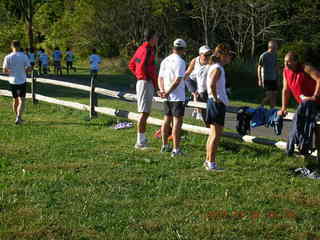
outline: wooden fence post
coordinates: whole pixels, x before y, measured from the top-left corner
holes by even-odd
[[[32,70],[31,79],[32,77],[31,87],[32,99],[32,103],[35,104],[37,103],[36,96],[36,77],[35,70]]]
[[[91,80],[90,97],[90,120],[95,117],[97,117],[97,114],[95,110],[95,107],[98,106],[98,100],[97,95],[95,91],[95,87],[97,76],[97,72],[96,70],[92,70],[91,73]]]

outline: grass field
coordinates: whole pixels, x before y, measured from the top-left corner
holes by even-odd
[[[227,171],[220,173],[206,172],[202,166],[205,154],[204,147],[207,137],[198,135],[185,133],[183,145],[185,157],[176,159],[159,153],[160,141],[150,137],[157,128],[151,126],[148,130],[152,149],[148,151],[138,151],[133,148],[135,141],[135,129],[114,131],[111,127],[117,122],[116,118],[102,116],[90,122],[85,120],[89,114],[43,103],[35,105],[28,103],[25,124],[17,127],[13,123],[14,117],[9,109],[10,98],[0,97],[0,110],[0,239],[161,239],[320,239],[319,211],[320,197],[319,182],[312,180],[304,179],[293,176],[290,170],[311,163],[300,158],[289,158],[282,152],[273,148],[257,145],[252,145],[224,138],[219,150],[218,161]],[[88,94],[77,91],[40,85],[41,94],[88,103]],[[130,111],[135,109],[134,105],[104,98],[100,100],[102,105],[122,108]],[[5,88],[5,83],[0,82],[1,88]],[[153,116],[161,116],[156,111]]]

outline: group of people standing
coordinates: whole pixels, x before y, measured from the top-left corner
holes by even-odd
[[[173,42],[172,49],[172,53],[161,61],[159,73],[155,64],[155,48],[158,42],[158,37],[156,31],[145,31],[145,41],[138,49],[129,63],[129,67],[132,72],[137,78],[136,90],[137,96],[138,112],[141,113],[138,123],[136,148],[141,149],[147,148],[147,137],[145,136],[147,119],[151,111],[153,95],[156,91],[158,96],[164,99],[164,120],[161,128],[162,144],[160,152],[164,153],[169,152],[174,157],[183,155],[180,144],[181,140],[181,130],[185,109],[185,105],[186,93],[185,95],[186,81],[189,85],[196,100],[207,102],[206,114],[202,113],[205,121],[210,130],[210,134],[207,143],[207,156],[204,165],[207,170],[218,171],[223,170],[217,166],[216,159],[217,150],[223,131],[226,110],[229,100],[226,89],[226,77],[224,67],[232,61],[234,54],[227,44],[220,44],[213,50],[207,46],[202,46],[199,50],[199,56],[191,61],[188,68],[184,58],[187,46],[186,42],[182,39],[177,39]],[[173,142],[172,148],[168,142],[169,135],[172,134]]]
[[[199,47],[199,56],[191,61],[188,67],[184,59],[186,53],[187,43],[182,39],[176,39],[172,45],[172,53],[161,61],[159,72],[157,69],[155,53],[158,42],[158,36],[156,31],[149,30],[144,33],[144,42],[137,50],[129,63],[129,68],[137,79],[136,88],[138,112],[141,113],[137,126],[137,140],[134,148],[141,149],[146,149],[148,141],[146,131],[147,120],[151,112],[153,97],[156,91],[158,96],[164,99],[164,120],[161,129],[162,144],[160,152],[165,153],[171,153],[172,158],[183,155],[181,148],[181,129],[185,111],[186,85],[196,100],[208,103],[205,112],[202,108],[199,112],[210,131],[206,146],[206,158],[204,162],[205,168],[210,171],[221,171],[216,162],[217,149],[222,135],[225,121],[226,107],[229,103],[226,87],[226,76],[224,67],[231,62],[235,55],[227,44],[220,44],[213,49],[208,46]],[[314,103],[320,111],[320,72],[313,66],[300,60],[298,54],[289,51],[284,58],[282,106],[277,114],[286,116],[288,103],[292,95],[298,103],[309,101]],[[32,48],[27,54],[23,52],[19,41],[13,41],[11,45],[12,52],[5,57],[3,63],[4,73],[8,75],[13,98],[13,110],[16,115],[16,124],[23,123],[22,117],[26,93],[26,72],[32,71],[37,59]],[[259,58],[258,75],[259,85],[265,88],[266,94],[263,104],[269,101],[272,108],[276,105],[276,92],[280,86],[278,78],[279,70],[276,53],[277,45],[276,41],[270,41],[268,50]],[[91,73],[95,77],[100,69],[101,59],[95,48],[89,58]],[[52,55],[56,65],[61,64],[62,54],[57,47]],[[40,49],[38,55],[42,67],[49,62],[44,57],[44,50]],[[66,56],[70,63],[73,56],[71,49]],[[316,142],[320,144],[320,132],[319,129],[316,133]],[[171,134],[173,139],[173,146],[169,145],[168,139]]]
[[[161,128],[162,144],[161,153],[171,152],[172,157],[183,155],[180,144],[183,119],[185,111],[185,91],[186,85],[196,101],[207,102],[207,109],[198,109],[198,114],[210,130],[206,146],[206,158],[204,162],[205,169],[211,171],[223,171],[216,163],[217,150],[223,131],[225,121],[226,107],[229,103],[226,87],[226,76],[224,67],[231,62],[235,55],[227,44],[220,44],[213,49],[206,45],[199,48],[199,56],[195,58],[187,65],[184,59],[186,53],[187,43],[182,39],[176,39],[172,46],[172,53],[161,62],[159,73],[155,64],[155,51],[158,41],[157,32],[147,30],[144,35],[145,41],[137,50],[129,63],[129,68],[137,79],[136,87],[138,110],[141,114],[138,122],[136,148],[143,149],[147,148],[146,125],[149,114],[150,115],[154,93],[164,99],[164,120]],[[295,52],[290,52],[285,55],[283,75],[282,106],[278,113],[283,116],[287,114],[287,108],[290,96],[293,95],[298,103],[305,101],[312,101],[320,107],[320,72],[310,65],[299,60],[299,56]],[[261,105],[270,104],[271,109],[276,106],[277,91],[280,87],[279,74],[279,66],[277,60],[277,50],[278,46],[276,41],[269,41],[268,50],[260,56],[258,67],[258,84],[265,89],[266,95]],[[168,138],[172,134],[173,139],[173,146],[169,145]],[[316,138],[320,144],[320,134],[316,130]]]

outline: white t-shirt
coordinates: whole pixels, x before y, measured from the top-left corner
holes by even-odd
[[[3,69],[7,68],[8,69],[10,70],[9,79],[9,83],[15,85],[24,84],[26,81],[26,69],[31,66],[28,57],[22,52],[12,52],[11,54],[7,55],[4,59],[3,65]]]
[[[45,53],[41,53],[39,57],[39,61],[40,60],[42,65],[48,65],[49,63],[49,58],[47,54]]]
[[[174,53],[167,57],[161,62],[159,76],[163,78],[164,80],[164,90],[167,91],[169,90],[174,82],[178,77],[183,78],[185,74],[186,68],[186,64],[184,60],[178,55]],[[180,83],[171,93],[170,93],[168,97],[168,101],[185,101],[185,83],[182,79]]]
[[[54,51],[52,56],[54,61],[61,61],[62,56],[62,52],[60,50],[56,50]]]
[[[72,62],[74,57],[74,55],[72,51],[67,51],[66,54],[66,61],[68,62]]]
[[[90,65],[90,69],[93,70],[99,70],[99,66],[101,62],[101,58],[100,56],[96,54],[92,54],[89,58]]]
[[[210,66],[207,75],[207,89],[209,98],[212,97],[213,97],[211,89],[209,84],[210,82],[211,73],[216,69],[220,69],[221,72],[219,80],[217,82],[216,90],[217,98],[221,101],[226,105],[230,104],[229,103],[228,95],[227,94],[225,84],[226,86],[226,80],[224,68],[218,63],[217,63]]]

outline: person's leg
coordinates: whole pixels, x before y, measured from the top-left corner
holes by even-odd
[[[22,116],[25,108],[25,99],[26,98],[22,97],[17,98],[19,99],[19,101],[17,109],[17,117],[21,120],[22,120]]]
[[[162,142],[163,146],[168,146],[168,137],[170,136],[171,132],[171,125],[173,117],[168,115],[165,115],[162,127],[161,128]]]
[[[263,100],[262,101],[261,105],[264,106],[270,104],[272,96],[272,92],[270,91],[266,91],[265,94],[265,96]]]
[[[320,126],[316,126],[315,129],[315,145],[317,152],[317,157],[318,163],[320,166]]]
[[[15,114],[16,118],[18,115],[18,111],[19,101],[18,97],[14,97],[13,100],[12,105],[12,109]]]
[[[270,108],[272,109],[276,107],[277,99],[277,91],[272,91],[271,94],[270,104]]]
[[[181,129],[183,121],[183,116],[178,116],[180,117],[173,117],[173,125],[172,129],[173,143],[173,151],[178,151],[180,150],[181,134]]]
[[[218,147],[223,131],[223,126],[222,126],[218,124],[211,124],[210,127],[210,134],[207,143],[207,159],[206,159],[208,162],[215,163],[216,155]]]
[[[138,121],[137,128],[138,126],[138,133],[143,134],[147,131],[146,130],[147,120],[150,114],[145,112],[143,112],[143,114],[142,112]]]
[[[58,65],[59,69],[60,76],[62,76],[62,65],[61,60]]]
[[[138,112],[141,113],[137,125],[137,144],[139,145],[144,144],[148,141],[145,135],[146,130],[147,120],[150,114],[152,105],[152,101],[154,92],[154,88],[151,82],[146,81],[142,80],[138,80],[136,86],[137,100]]]

